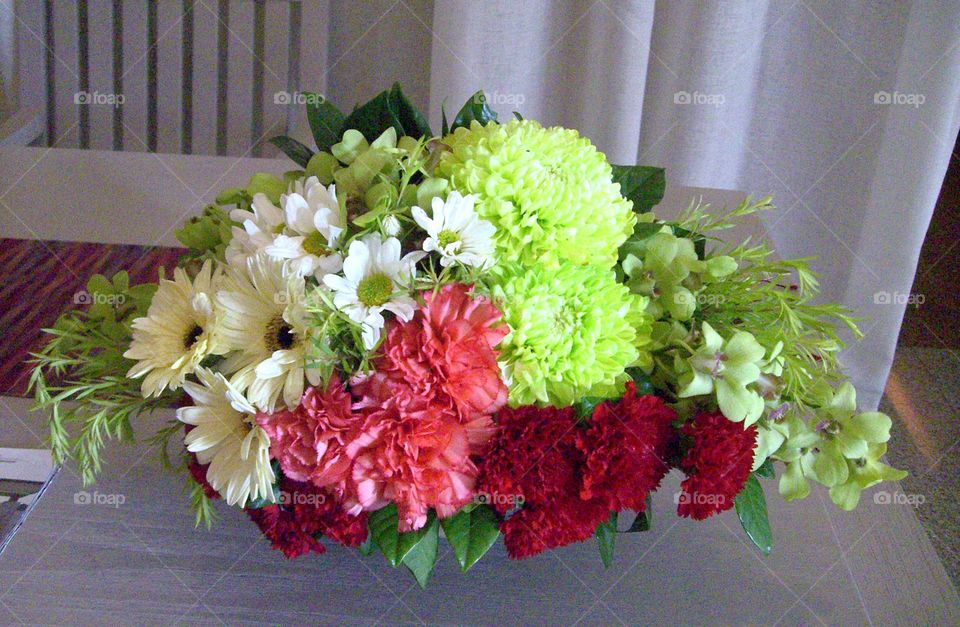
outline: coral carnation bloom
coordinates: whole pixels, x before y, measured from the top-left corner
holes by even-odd
[[[683,426],[681,432],[692,440],[692,444],[685,454],[680,466],[689,476],[681,484],[682,491],[678,506],[678,515],[700,520],[733,507],[735,497],[743,488],[750,474],[758,432],[753,424],[744,430],[743,423],[733,422],[720,413],[699,413],[691,422]]]
[[[447,284],[436,294],[427,292],[424,296],[425,303],[410,322],[393,324],[388,332],[383,358],[376,369],[396,382],[406,382],[416,395],[425,399],[453,405],[464,418],[481,414],[491,414],[504,405],[507,399],[507,388],[501,380],[495,347],[510,330],[501,321],[500,311],[484,297],[470,294],[470,286],[462,284]]]

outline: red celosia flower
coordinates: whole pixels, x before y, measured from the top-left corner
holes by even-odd
[[[284,475],[298,481],[313,481],[319,485],[328,485],[344,481],[349,473],[350,460],[344,455],[343,446],[348,437],[349,430],[357,425],[359,417],[354,415],[351,408],[352,398],[334,374],[324,392],[316,388],[309,388],[304,394],[298,407],[291,411],[285,410],[270,414],[257,414],[257,421],[271,439],[271,457],[278,460]]]
[[[482,463],[478,489],[487,501],[502,515],[518,505],[523,506],[503,522],[501,528],[509,555],[516,559],[534,555],[545,550],[588,539],[600,523],[609,517],[610,511],[602,499],[580,499],[583,453],[577,447],[579,431],[572,409],[542,408],[528,406],[515,409],[504,409],[495,416],[499,428]]]
[[[249,517],[257,524],[261,531],[275,549],[281,550],[287,558],[295,558],[312,551],[319,554],[325,552],[325,547],[310,534],[304,531],[300,524],[296,519],[295,514],[279,505],[268,505],[262,508],[254,509],[249,508],[245,510]]]
[[[699,413],[693,420],[682,427],[681,433],[690,439],[690,445],[679,466],[689,475],[681,484],[682,492],[679,498],[678,515],[700,520],[733,507],[735,497],[742,489],[750,475],[757,436],[756,427],[752,425],[745,430],[742,423],[730,421],[722,413]]]
[[[375,368],[394,381],[407,383],[416,395],[426,400],[455,406],[462,417],[468,419],[480,414],[492,414],[505,404],[508,390],[502,381],[494,348],[509,331],[508,327],[500,322],[502,314],[485,297],[470,294],[470,286],[462,284],[447,284],[436,295],[429,291],[423,295],[425,303],[416,313],[411,321],[404,323],[395,322],[389,327],[384,346],[384,355]]]
[[[285,477],[281,483],[281,494],[284,507],[293,512],[295,520],[304,532],[313,535],[320,534],[346,546],[357,548],[368,536],[367,514],[349,515],[334,494],[308,483],[299,482]]]
[[[653,395],[637,396],[635,385],[629,381],[624,397],[616,404],[605,402],[595,408],[588,428],[580,434],[578,445],[586,458],[581,495],[583,499],[599,498],[605,502],[609,511],[628,509],[639,512],[645,509],[647,495],[658,487],[660,482],[669,470],[667,459],[675,433],[671,423],[676,419],[676,414],[659,398]]]
[[[398,505],[400,532],[420,528],[426,522],[428,510],[433,507],[441,518],[451,515],[472,499],[477,470],[470,458],[485,442],[492,430],[490,418],[484,415],[464,424],[453,409],[419,396],[403,385],[378,377],[374,377],[353,389],[366,396],[355,407],[363,414],[363,423],[356,438],[346,444],[346,453],[353,462],[349,485],[342,491],[355,501],[355,507],[348,511],[375,510],[393,501]]]

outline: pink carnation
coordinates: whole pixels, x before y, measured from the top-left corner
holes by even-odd
[[[506,403],[508,390],[501,380],[495,347],[510,330],[501,321],[501,313],[484,297],[470,294],[470,286],[462,284],[447,284],[436,294],[428,292],[423,295],[425,303],[410,322],[392,324],[384,345],[384,355],[375,368],[394,381],[406,383],[416,395],[422,398],[455,407],[462,417],[468,418],[480,414],[492,414]]]
[[[358,418],[352,412],[352,398],[335,375],[329,383],[326,392],[310,387],[304,394],[298,407],[291,411],[280,411],[273,414],[258,414],[257,422],[269,435],[271,443],[271,457],[277,459],[285,476],[300,482],[310,481],[321,486],[332,485],[343,481],[349,474],[350,461],[344,453],[343,446],[348,439],[350,430],[357,424]]]

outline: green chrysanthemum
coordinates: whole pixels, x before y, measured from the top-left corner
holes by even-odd
[[[650,357],[644,350],[650,340],[650,318],[645,312],[647,298],[631,293],[627,287],[617,282],[613,272],[594,266],[580,266],[565,261],[553,269],[539,264],[527,266],[516,263],[500,265],[490,275],[490,292],[511,330],[498,347],[500,361],[510,387],[509,402],[514,406],[536,403],[564,407],[585,396],[616,396],[626,379],[625,368],[634,365],[646,365]]]
[[[611,268],[616,261],[618,249],[632,231],[636,221],[631,202],[621,197],[619,185],[612,182],[612,170],[604,155],[574,130],[559,128],[543,128],[536,122],[515,120],[503,125],[491,122],[484,126],[474,120],[470,128],[458,128],[443,140],[452,150],[443,155],[435,171],[436,176],[449,179],[454,189],[477,196],[477,212],[497,228],[496,237],[500,259],[544,264],[553,268],[562,260]]]

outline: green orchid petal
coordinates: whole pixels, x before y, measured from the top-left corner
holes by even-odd
[[[806,498],[810,493],[810,487],[808,482],[804,475],[800,464],[796,462],[786,463],[784,472],[780,476],[778,486],[779,492],[784,499],[789,502],[794,500]]]
[[[888,441],[890,437],[890,431],[892,424],[890,417],[880,412],[865,412],[851,418],[843,424],[843,429],[852,433],[868,442],[875,443],[880,443]]]
[[[639,258],[632,254],[627,254],[622,263],[621,266],[625,274],[630,277],[641,274],[643,270],[643,263]]]
[[[715,278],[720,278],[728,275],[736,271],[738,267],[737,261],[733,257],[724,255],[710,258],[705,261],[706,270],[709,275]]]
[[[724,350],[730,362],[735,363],[749,363],[758,362],[762,360],[766,351],[756,340],[752,334],[742,331],[737,331],[728,342]]]
[[[754,453],[754,461],[752,467],[753,472],[760,467],[767,458],[776,452],[786,440],[785,435],[763,423],[757,425],[757,444]]]
[[[711,355],[721,349],[723,345],[723,339],[707,322],[703,322],[702,326],[702,330],[704,342],[704,347]]]
[[[687,288],[678,285],[665,289],[660,299],[674,320],[685,321],[690,319],[696,310],[696,299],[692,293]]]
[[[721,411],[727,418],[735,422],[744,421],[748,424],[752,424],[762,415],[764,404],[761,397],[741,386],[733,385],[726,379],[719,379],[715,384],[718,404]]]
[[[678,395],[681,398],[686,398],[709,394],[714,391],[714,383],[712,377],[708,374],[697,371],[692,371],[686,376],[692,376],[691,380],[682,389]]]
[[[758,380],[761,374],[760,368],[754,363],[743,363],[739,364],[727,362],[724,362],[723,377],[741,386],[746,386]]]
[[[852,433],[847,428],[842,428],[840,432],[836,437],[839,449],[846,458],[855,459],[866,456],[868,451],[868,445],[866,441]]]
[[[827,486],[834,486],[846,483],[849,476],[849,471],[847,462],[833,442],[825,442],[821,447],[820,451],[815,457],[813,468],[817,478],[820,482]]]
[[[856,393],[854,387],[848,382],[844,382],[835,392],[829,404],[829,412],[838,418],[843,418],[853,415],[856,411]]]
[[[860,496],[862,489],[855,480],[843,484],[834,486],[830,488],[829,492],[831,500],[839,507],[844,510],[849,511],[855,509],[859,502]]]

